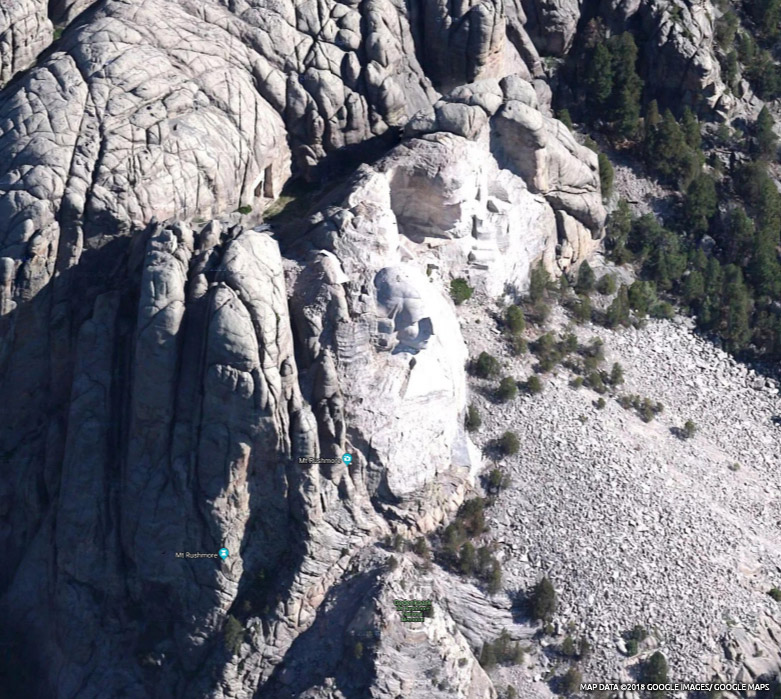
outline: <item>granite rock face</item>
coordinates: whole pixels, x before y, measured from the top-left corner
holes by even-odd
[[[574,270],[599,244],[605,219],[596,156],[553,117],[539,53],[566,53],[576,4],[550,3],[541,9],[508,0],[462,2],[216,0],[0,1],[0,193],[0,396],[0,498],[0,601],[9,666],[23,669],[11,690],[42,697],[141,697],[435,696],[418,674],[445,662],[451,687],[439,695],[494,698],[497,692],[475,659],[481,644],[511,624],[509,605],[462,585],[435,571],[409,592],[438,599],[433,623],[411,630],[387,611],[421,561],[408,554],[395,570],[379,541],[398,532],[413,537],[430,531],[452,515],[473,484],[481,459],[464,431],[466,347],[448,285],[458,277],[492,297],[527,287],[531,267],[541,262],[553,275]],[[345,182],[297,223],[296,235],[261,224],[263,212],[291,178],[318,178],[357,160]],[[680,72],[676,47],[660,73]],[[664,45],[683,42],[671,24]],[[695,41],[709,42],[707,17]],[[225,562],[212,557],[222,545],[231,551]],[[538,40],[549,14],[550,40]],[[49,50],[54,22],[63,32]],[[702,57],[699,83],[710,69]]]
[[[27,68],[35,61],[39,53],[50,44],[53,34],[53,27],[47,15],[47,3],[43,0],[6,0],[0,4],[0,88],[4,85],[18,72]]]

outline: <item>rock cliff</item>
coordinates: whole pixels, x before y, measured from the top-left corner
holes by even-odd
[[[0,396],[0,542],[7,562],[0,572],[0,608],[6,621],[0,640],[10,650],[0,669],[11,696],[70,697],[497,697],[496,690],[476,659],[482,644],[514,625],[509,603],[449,577],[416,554],[392,558],[385,537],[424,535],[451,517],[475,484],[482,458],[464,431],[467,350],[449,286],[462,277],[484,298],[524,291],[538,262],[554,276],[574,270],[600,245],[605,219],[598,160],[553,113],[541,55],[565,55],[583,14],[580,3],[463,2],[211,0],[0,1],[0,216]],[[617,30],[637,15],[659,39],[648,59],[659,85],[674,91],[705,91],[715,107],[723,89],[710,53],[712,22],[709,9],[684,3],[680,14],[640,1],[608,8]],[[288,222],[263,216],[295,178],[323,195]],[[389,609],[402,594],[435,600],[431,623],[406,626]],[[221,546],[231,551],[224,561],[212,557]],[[693,34],[678,30],[680,16]]]

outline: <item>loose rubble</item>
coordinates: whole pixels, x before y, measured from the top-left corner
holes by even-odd
[[[781,413],[777,382],[750,369],[694,333],[690,319],[649,320],[642,328],[613,331],[592,325],[572,328],[583,344],[595,336],[605,341],[605,368],[619,361],[627,380],[614,393],[634,393],[664,403],[664,412],[648,425],[607,394],[604,410],[596,409],[597,392],[570,387],[571,372],[559,367],[543,378],[544,393],[500,405],[492,402],[492,382],[471,378],[471,398],[483,415],[483,425],[473,440],[482,448],[510,428],[521,440],[521,453],[498,464],[513,480],[489,511],[490,536],[502,546],[506,590],[528,590],[544,573],[555,583],[560,605],[554,622],[557,630],[588,638],[595,652],[582,669],[586,680],[629,679],[632,665],[657,646],[670,661],[672,678],[685,681],[708,680],[715,672],[724,679],[749,678],[776,671],[781,662],[781,650],[766,630],[779,637],[781,608],[766,592],[781,581],[781,462],[779,455],[781,428],[772,421]],[[476,304],[461,313],[462,327],[472,357],[485,350],[500,358],[507,374],[521,381],[531,374],[534,356],[513,357],[493,321]],[[635,659],[621,656],[621,634],[637,624],[645,625],[652,634]],[[685,441],[674,434],[689,418],[696,423],[697,433]],[[562,328],[567,320],[557,308],[549,325]],[[729,649],[737,644],[743,649],[743,659]]]

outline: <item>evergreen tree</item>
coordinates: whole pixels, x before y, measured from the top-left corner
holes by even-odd
[[[701,173],[693,179],[686,192],[684,203],[684,219],[691,233],[699,236],[707,232],[709,225],[709,221],[716,211],[717,205],[717,198],[715,182],[711,176],[705,173]]]
[[[705,295],[720,298],[723,284],[723,273],[722,268],[718,260],[714,257],[710,257],[706,268],[705,277]]]
[[[642,670],[642,679],[645,683],[652,684],[663,684],[668,682],[668,665],[665,657],[661,652],[657,651],[644,663]]]
[[[781,0],[752,0],[749,6],[753,17],[764,34],[769,37],[775,37],[779,32],[779,23],[781,20]]]
[[[664,114],[648,145],[647,152],[649,159],[649,166],[657,172],[663,179],[676,182],[685,189],[697,173],[700,167],[697,155],[687,144],[683,131],[668,108]]]
[[[644,149],[646,160],[650,162],[655,145],[655,140],[656,130],[662,119],[659,112],[657,100],[653,99],[649,103],[646,109],[644,120]]]
[[[681,125],[687,143],[693,150],[699,150],[701,146],[701,135],[699,122],[691,109],[687,106],[684,110]]]
[[[755,217],[756,222],[759,228],[765,228],[772,231],[777,235],[781,226],[781,195],[767,171],[767,164],[763,161],[745,164],[737,172],[735,182],[738,193],[748,205]]]
[[[627,138],[634,136],[637,132],[640,114],[640,106],[643,84],[635,69],[638,51],[633,37],[630,32],[625,32],[620,35],[612,38],[609,42],[612,61],[614,87],[611,96],[612,109],[611,116],[616,123],[616,131],[618,135]]]
[[[653,283],[637,280],[629,287],[628,294],[628,298],[629,306],[636,312],[639,317],[645,317],[656,300],[656,295]]]
[[[726,261],[743,266],[747,263],[754,247],[755,229],[753,221],[747,215],[743,207],[737,206],[728,213],[725,229],[718,238],[725,255]]]
[[[232,615],[228,615],[224,628],[224,641],[227,650],[233,655],[238,653],[244,640],[244,635],[245,631],[240,621]]]
[[[596,110],[598,115],[602,116],[614,87],[612,62],[610,52],[604,42],[600,42],[595,45],[587,65],[585,76],[585,82],[587,101],[591,108]]]
[[[734,11],[729,10],[716,21],[715,32],[715,37],[717,42],[722,49],[727,50],[733,45],[739,24],[738,17]]]
[[[578,293],[589,293],[594,290],[595,282],[595,275],[587,260],[582,262],[578,271],[578,276],[575,288]]]
[[[726,325],[724,336],[728,341],[732,351],[738,351],[744,348],[751,336],[749,325],[749,299],[740,268],[734,265],[728,265],[724,270],[724,301],[726,305],[725,321]]]
[[[549,579],[546,576],[537,583],[533,589],[530,601],[530,610],[532,618],[536,620],[546,620],[553,614],[556,608],[556,596],[555,591]]]
[[[658,103],[656,99],[654,99],[649,102],[646,112],[645,119],[645,125],[652,128],[657,127],[661,122],[662,118],[658,107]]]
[[[574,131],[574,128],[571,116],[569,110],[564,108],[557,112],[556,116],[558,120],[562,122],[570,131]]]
[[[781,265],[779,264],[774,237],[768,230],[762,229],[755,235],[753,254],[749,269],[750,279],[755,288],[758,295],[776,299],[781,291]]]
[[[695,304],[701,300],[704,294],[704,279],[702,273],[695,269],[690,272],[686,277],[684,281],[682,293],[685,300],[690,304]]]
[[[606,323],[608,327],[614,328],[629,324],[629,308],[628,290],[626,285],[621,285],[616,296],[608,308],[606,314]]]
[[[778,139],[774,131],[775,122],[767,107],[764,105],[759,114],[755,125],[755,129],[759,151],[762,156],[767,157],[773,157],[776,151]]]
[[[734,90],[737,84],[739,67],[738,54],[734,49],[728,52],[725,56],[723,70],[724,80],[726,84],[730,89]]]
[[[606,245],[608,249],[610,259],[619,264],[623,264],[629,260],[631,256],[627,246],[632,226],[633,217],[628,202],[622,198],[619,201],[615,211],[611,215],[608,221],[607,232]]]
[[[603,199],[609,199],[612,194],[614,178],[614,170],[607,155],[599,151],[598,160],[601,190]]]

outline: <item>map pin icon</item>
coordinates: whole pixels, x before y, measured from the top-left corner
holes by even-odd
[[[221,558],[221,559],[225,560],[228,556],[229,555],[229,551],[228,549],[223,547],[224,548],[219,549],[218,554]]]

